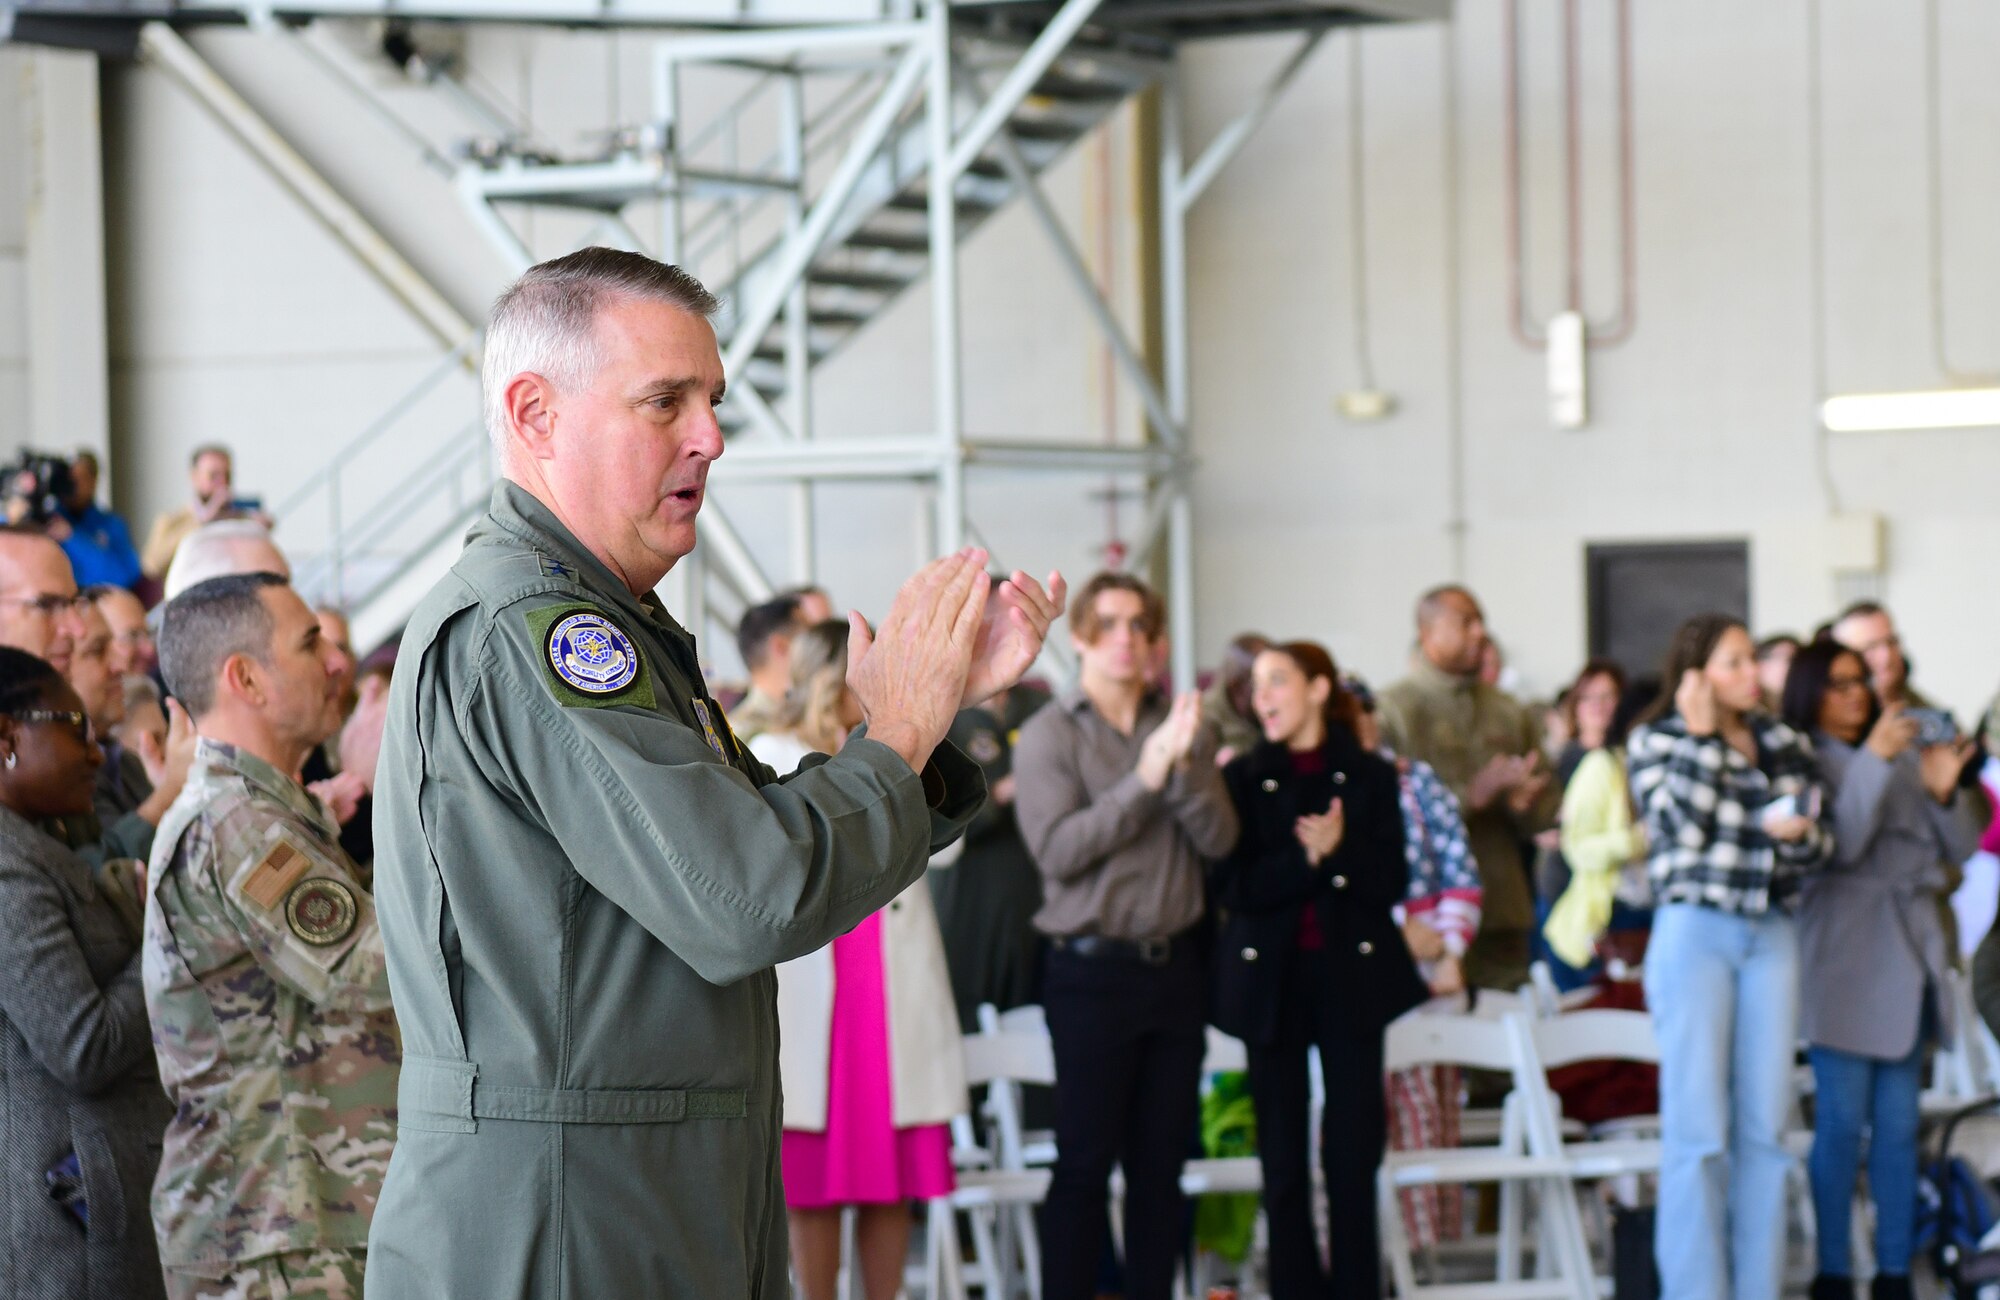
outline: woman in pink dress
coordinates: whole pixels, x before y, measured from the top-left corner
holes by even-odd
[[[922,880],[827,948],[779,967],[780,1067],[785,1109],[781,1154],[795,1277],[805,1300],[833,1300],[840,1264],[841,1210],[857,1210],[857,1262],[867,1300],[893,1300],[901,1289],[912,1223],[910,1202],[948,1195],[954,1186],[948,1123],[966,1108],[962,1053],[939,929],[926,884]],[[834,753],[861,719],[859,705],[846,685],[847,624],[832,620],[813,625],[793,641],[791,684],[774,730],[752,740],[751,751],[778,771],[790,771],[807,753]]]

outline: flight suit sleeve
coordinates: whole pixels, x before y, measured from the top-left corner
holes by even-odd
[[[318,1007],[366,1012],[391,1008],[385,953],[372,897],[343,862],[308,833],[281,822],[272,822],[254,832],[228,841],[229,849],[215,859],[223,911],[257,963],[273,980]]]
[[[810,757],[792,774],[762,787],[718,758],[702,733],[657,707],[617,699],[579,703],[545,669],[523,602],[495,611],[476,643],[472,681],[455,705],[456,722],[490,779],[508,790],[559,843],[574,870],[713,984],[726,984],[819,948],[886,904],[923,873],[931,852],[955,839],[986,796],[978,766],[943,744],[928,767],[931,787],[892,750],[859,732],[832,758]]]

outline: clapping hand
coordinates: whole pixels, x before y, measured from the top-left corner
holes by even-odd
[[[1535,751],[1519,759],[1518,779],[1507,793],[1507,806],[1516,814],[1526,814],[1534,807],[1551,783],[1553,774],[1543,769],[1541,752]]]
[[[1157,792],[1164,789],[1175,767],[1187,758],[1191,751],[1201,724],[1199,693],[1190,691],[1175,696],[1168,715],[1148,737],[1142,746],[1136,771],[1143,785],[1150,791]]]
[[[1516,811],[1522,811],[1531,806],[1548,782],[1547,776],[1535,777],[1541,761],[1538,752],[1525,755],[1496,754],[1474,774],[1467,787],[1464,803],[1471,812],[1485,811],[1504,795],[1512,805],[1523,787],[1535,782],[1525,805]]]
[[[1019,570],[993,588],[984,603],[978,635],[960,708],[976,706],[1015,685],[1039,655],[1052,622],[1064,611],[1068,586],[1058,571],[1049,572],[1046,588]]]
[[[1316,868],[1337,850],[1344,835],[1344,809],[1340,799],[1334,798],[1325,814],[1300,816],[1295,823],[1295,835],[1305,851],[1309,865]]]
[[[985,551],[969,548],[926,565],[903,585],[878,629],[872,629],[859,613],[851,613],[847,682],[861,706],[873,739],[894,749],[915,770],[922,770],[955,719],[968,677],[991,580],[984,571]]]

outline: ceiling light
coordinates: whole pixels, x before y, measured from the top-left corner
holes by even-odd
[[[1839,432],[1989,426],[2000,426],[2000,387],[1841,395],[1829,398],[1822,404],[1822,421],[1828,430]]]

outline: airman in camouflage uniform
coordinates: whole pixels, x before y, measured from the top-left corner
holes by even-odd
[[[142,973],[162,1078],[175,1107],[153,1196],[153,1214],[170,1295],[179,1300],[262,1300],[266,1296],[360,1296],[368,1231],[395,1138],[395,1110],[401,1049],[373,901],[341,846],[331,811],[290,776],[245,749],[202,736],[183,792],[160,827],[150,869]]]

